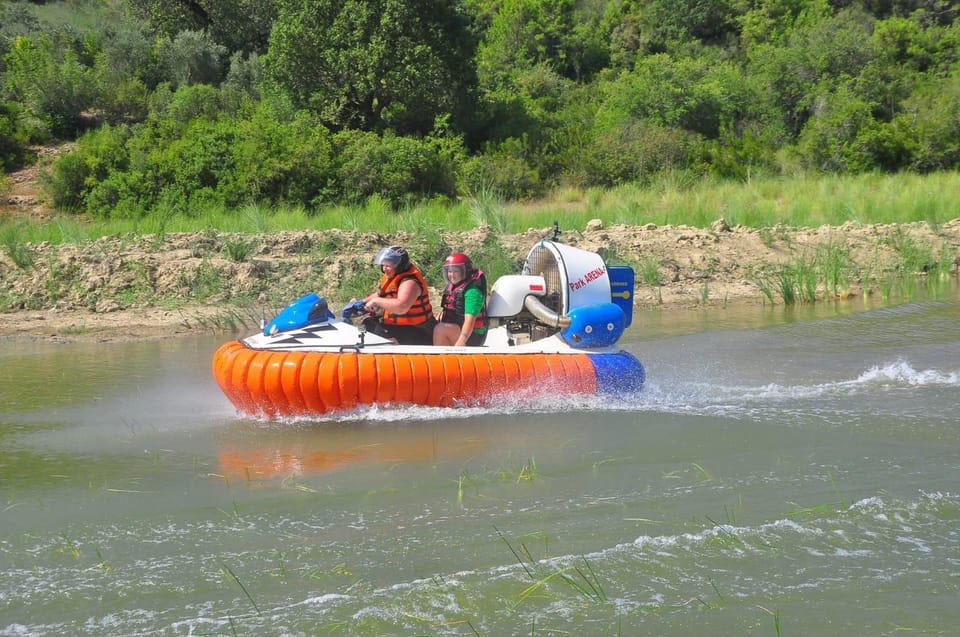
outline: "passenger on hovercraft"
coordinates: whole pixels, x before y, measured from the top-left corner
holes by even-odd
[[[446,286],[443,295],[439,320],[433,331],[433,344],[451,346],[482,346],[486,339],[487,333],[486,310],[485,312],[487,287],[485,275],[482,270],[475,269],[469,257],[462,253],[452,253],[445,260],[443,266],[443,275]]]

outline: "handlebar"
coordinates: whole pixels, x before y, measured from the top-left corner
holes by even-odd
[[[341,315],[343,321],[347,322],[358,316],[369,314],[365,307],[365,301],[361,299],[352,302],[343,308]]]

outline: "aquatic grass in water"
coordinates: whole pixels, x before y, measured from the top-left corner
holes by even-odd
[[[254,609],[257,615],[262,615],[262,613],[256,602],[240,579],[232,569],[224,563],[221,568],[231,576],[236,583],[240,588]]]
[[[926,273],[932,270],[939,270],[939,260],[934,255],[932,247],[924,242],[918,242],[899,229],[889,240],[890,246],[897,252],[900,259],[899,270],[906,274]]]
[[[781,266],[777,276],[777,287],[785,305],[792,305],[797,303],[798,299],[798,285],[794,269],[790,265]]]
[[[457,489],[457,504],[463,504],[466,486],[472,487],[474,495],[480,496],[480,488],[486,484],[511,482],[515,483],[530,482],[542,478],[542,474],[538,470],[535,459],[531,458],[518,467],[514,465],[497,467],[496,469],[487,469],[481,473],[471,473],[465,468],[460,470],[456,479]]]
[[[809,260],[804,256],[800,256],[794,263],[781,264],[774,267],[772,272],[762,272],[754,279],[764,297],[772,303],[775,302],[775,294],[779,294],[784,305],[793,305],[801,303],[815,303],[817,299],[818,279],[817,259]]]
[[[549,588],[550,584],[555,581],[563,583],[583,599],[591,603],[604,603],[609,600],[599,577],[592,565],[585,557],[581,557],[583,568],[575,562],[566,568],[550,570],[546,564],[533,558],[526,544],[522,542],[516,548],[500,530],[494,527],[497,534],[507,546],[520,566],[533,583],[517,594],[517,601],[510,606],[514,610],[535,594],[553,596]]]
[[[849,280],[850,259],[848,250],[846,246],[839,245],[832,242],[819,247],[816,262],[826,289],[833,297],[840,297],[843,290],[847,287]]]
[[[827,478],[836,497],[836,501],[822,503],[810,506],[802,506],[793,502],[789,502],[795,509],[787,513],[788,517],[798,517],[810,515],[824,515],[836,511],[844,511],[850,508],[841,494],[838,486],[832,474],[828,472]]]

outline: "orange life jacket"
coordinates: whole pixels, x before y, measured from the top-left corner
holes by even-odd
[[[422,274],[416,266],[411,264],[408,270],[398,273],[392,278],[388,279],[386,275],[382,276],[379,284],[378,295],[384,298],[397,298],[400,282],[412,277],[420,287],[420,293],[418,298],[405,314],[398,314],[385,310],[382,319],[383,324],[402,325],[418,325],[434,320],[433,309],[429,297],[427,285]]]

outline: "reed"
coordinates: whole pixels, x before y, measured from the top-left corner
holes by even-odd
[[[546,593],[548,585],[554,581],[562,583],[582,598],[592,603],[603,603],[608,601],[608,596],[602,585],[601,580],[593,566],[585,557],[581,556],[583,567],[575,563],[566,568],[550,570],[542,563],[534,559],[523,541],[517,548],[494,526],[495,531],[511,552],[532,583],[518,594],[516,603],[511,606],[515,609],[536,593]]]
[[[815,261],[808,261],[804,257],[800,257],[794,265],[797,275],[797,279],[799,286],[799,294],[801,302],[806,303],[815,303],[817,298],[816,294],[818,278]]]
[[[298,480],[297,476],[293,475],[284,477],[280,484],[281,488],[291,489],[307,493],[319,493],[319,490],[304,483]]]
[[[700,476],[702,478],[706,480],[713,480],[714,478],[713,474],[711,473],[702,466],[695,462],[691,462],[691,467],[695,469]]]
[[[624,461],[629,461],[633,458],[625,457],[620,457],[618,458],[606,458],[596,461],[592,463],[592,469],[595,474],[598,471],[600,467],[605,466],[603,465],[618,463]]]
[[[659,271],[659,263],[656,258],[648,257],[640,264],[640,276],[642,281],[646,284],[652,286],[659,286],[661,282]]]
[[[531,457],[527,462],[521,465],[518,469],[511,472],[505,472],[501,471],[500,475],[504,478],[512,478],[513,475],[516,475],[515,481],[518,483],[524,481],[532,481],[540,477],[540,473],[537,468],[535,459]]]
[[[497,191],[489,185],[484,185],[469,198],[468,205],[471,220],[478,227],[487,226],[497,232],[507,232],[507,213],[502,199]]]
[[[897,252],[899,260],[898,269],[904,274],[911,275],[921,273],[927,273],[931,271],[940,271],[939,258],[934,255],[932,246],[924,242],[918,242],[905,233],[901,228],[888,239],[888,244]]]
[[[843,296],[842,292],[849,286],[849,272],[852,267],[847,246],[831,242],[819,247],[816,259],[819,271],[827,292],[835,298]]]
[[[725,528],[725,526],[718,523],[709,516],[704,516],[713,526],[718,533],[717,542],[723,545],[745,546],[745,543],[736,535]]]
[[[226,253],[231,260],[239,263],[246,262],[255,245],[254,241],[249,241],[242,238],[234,238],[225,241],[224,246]]]
[[[237,331],[241,328],[247,328],[254,325],[258,325],[260,320],[248,311],[244,313],[236,307],[221,306],[217,311],[210,315],[203,315],[195,313],[191,316],[186,316],[181,313],[180,324],[187,329],[198,327],[206,330],[225,331]]]
[[[792,502],[789,503],[797,507],[786,514],[791,517],[798,517],[811,514],[821,514],[839,509],[844,510],[848,508],[848,506],[840,491],[838,486],[831,472],[826,476],[837,499],[835,501],[822,503],[810,506],[800,506]]]
[[[26,270],[32,266],[34,257],[32,252],[28,246],[28,224],[21,222],[11,223],[3,221],[0,225],[0,244],[9,258],[19,269]]]
[[[243,583],[233,570],[227,564],[222,564],[222,569],[231,576],[247,598],[253,607],[258,616],[262,615],[262,613],[255,601]]]
[[[465,474],[464,470],[461,470],[458,476],[457,485],[457,498],[456,500],[458,505],[462,505],[464,500],[464,492],[463,488],[465,479]]]
[[[68,536],[66,532],[62,532],[61,537],[64,541],[65,546],[62,551],[70,553],[74,558],[79,559],[81,556],[81,552],[77,544]]]
[[[532,458],[519,465],[502,465],[496,468],[485,468],[483,472],[474,474],[469,472],[466,468],[461,468],[455,481],[457,491],[457,503],[462,505],[468,487],[472,490],[474,494],[479,494],[481,485],[497,482],[512,482],[518,484],[522,482],[531,482],[542,477],[534,459]]]
[[[79,325],[69,326],[63,327],[57,330],[57,333],[65,336],[68,335],[78,335],[86,333],[89,329],[83,321]]]
[[[756,607],[773,617],[775,634],[779,637],[781,635],[781,631],[780,614],[779,610],[772,611],[763,606],[758,606]]]
[[[794,305],[800,303],[814,303],[817,299],[817,293],[818,281],[816,261],[801,257],[793,263],[775,265],[772,273],[764,272],[757,276],[755,282],[764,297],[772,303],[776,302],[774,296],[778,293],[784,305]]]
[[[95,550],[98,561],[98,565],[104,574],[106,574],[112,569],[106,562],[99,548]]]

